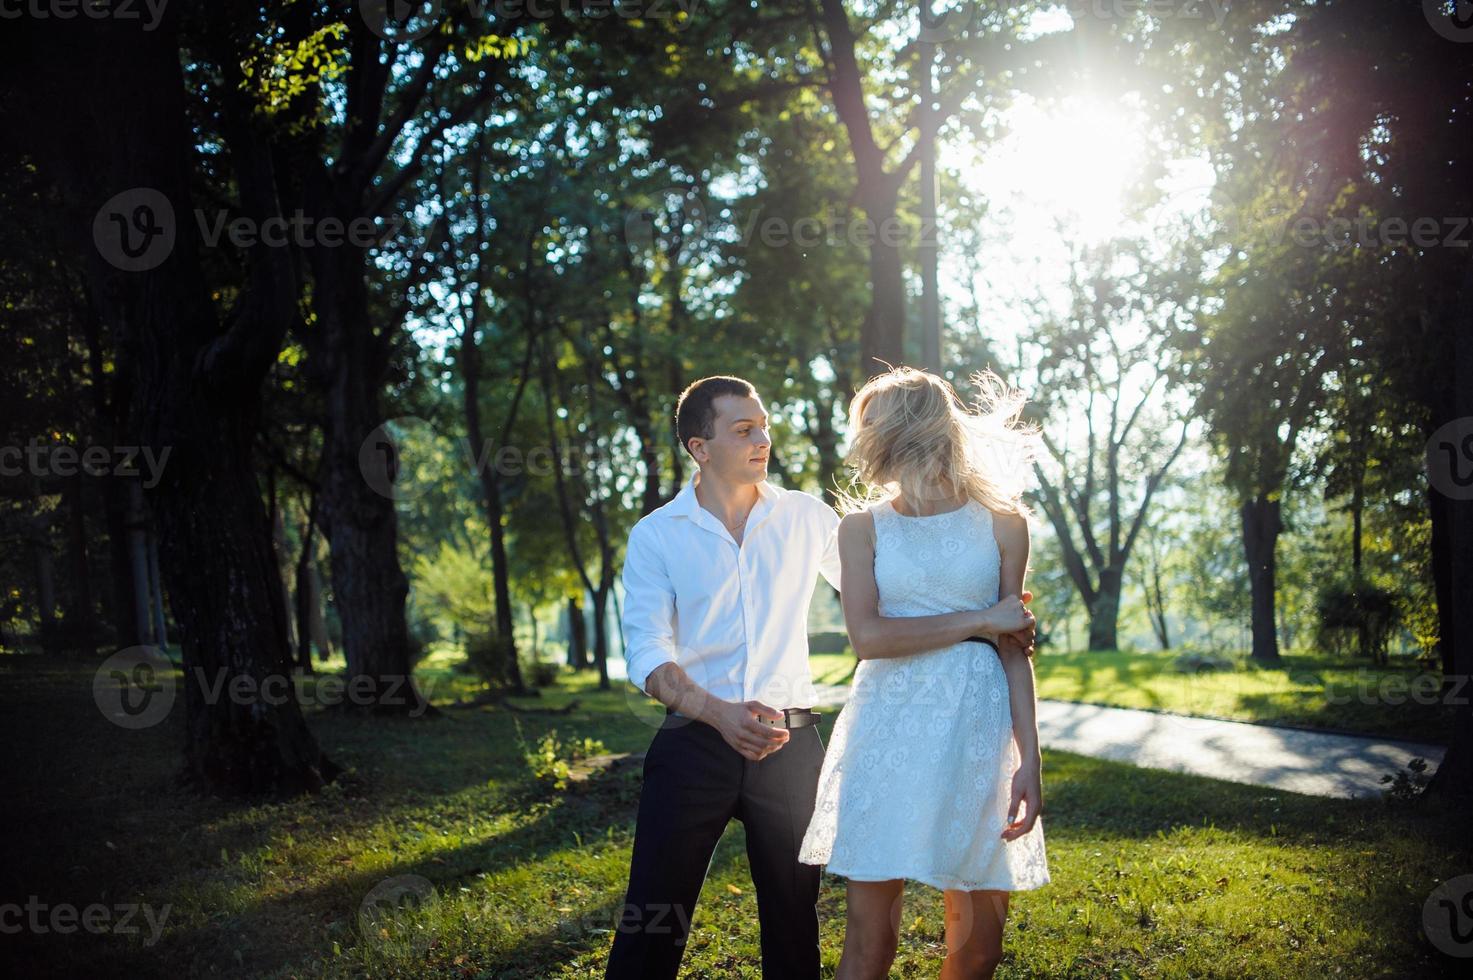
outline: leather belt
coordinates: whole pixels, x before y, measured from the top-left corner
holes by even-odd
[[[790,707],[781,709],[785,717],[780,720],[761,718],[756,719],[761,723],[772,727],[794,729],[816,725],[824,715],[809,708]],[[666,714],[684,718],[689,717],[675,711],[667,706]]]

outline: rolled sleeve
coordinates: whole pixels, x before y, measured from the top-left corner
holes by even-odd
[[[822,575],[836,591],[841,591],[841,566],[837,536],[840,517],[828,503],[821,500],[818,502],[821,513],[824,545],[820,560],[820,571]]]
[[[625,594],[622,617],[625,644],[624,653],[629,681],[647,694],[646,683],[649,674],[662,664],[676,662],[674,637],[675,593],[657,541],[651,539],[649,528],[636,525],[630,532],[621,577]]]

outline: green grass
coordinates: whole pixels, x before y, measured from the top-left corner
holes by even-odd
[[[0,698],[9,749],[4,901],[143,903],[170,910],[158,942],[106,934],[0,935],[0,947],[15,976],[361,976],[525,978],[600,977],[627,876],[638,768],[578,792],[556,793],[531,778],[516,741],[517,724],[531,742],[553,727],[565,738],[597,737],[613,751],[643,751],[659,709],[640,697],[596,690],[590,675],[567,679],[541,700],[553,706],[580,701],[570,716],[514,716],[500,708],[450,709],[437,719],[386,721],[310,712],[310,723],[330,756],[352,769],[340,783],[314,798],[243,806],[194,796],[174,782],[183,735],[182,710],[155,728],[126,732],[105,721],[92,703],[88,667],[48,667],[31,657],[0,661]],[[1438,880],[1473,870],[1464,814],[1387,803],[1325,800],[1045,752],[1046,834],[1053,883],[1014,898],[1002,977],[1421,977],[1453,974],[1453,962],[1435,951],[1421,933],[1421,905]],[[760,976],[756,907],[738,823],[722,839],[699,904],[682,977],[718,979]],[[935,977],[943,949],[940,893],[911,885],[895,976]],[[357,921],[360,904],[379,881],[414,874],[432,882],[436,896],[407,918],[407,933],[366,934]],[[843,880],[825,875],[821,906],[825,976],[831,976],[843,943]],[[439,701],[461,696],[457,679],[428,683],[446,663],[429,666],[425,685]]]
[[[1153,710],[1258,723],[1303,726],[1443,744],[1447,742],[1453,712],[1438,700],[1437,676],[1409,662],[1393,661],[1392,666],[1380,667],[1306,655],[1284,655],[1281,668],[1260,669],[1244,656],[1234,659],[1235,669],[1186,674],[1175,669],[1176,653],[1144,652],[1057,653],[1044,649],[1035,660],[1037,692],[1041,698]],[[856,663],[851,653],[812,656],[815,681],[844,682]],[[1459,695],[1473,697],[1473,685]]]

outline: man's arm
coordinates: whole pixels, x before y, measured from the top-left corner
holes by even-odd
[[[676,596],[664,559],[656,543],[648,539],[649,529],[632,528],[621,575],[625,593],[623,620],[627,671],[631,683],[667,707],[716,728],[734,749],[756,762],[787,743],[789,731],[768,726],[756,720],[757,714],[781,720],[782,713],[753,700],[740,705],[717,698],[692,680],[676,661],[674,635]]]
[[[818,503],[823,515],[822,521],[825,537],[824,547],[820,560],[820,572],[836,592],[842,593],[841,582],[842,567],[837,533],[841,517],[826,503],[819,499]]]
[[[656,544],[649,539],[650,529],[637,524],[630,532],[621,576],[626,598],[622,607],[625,662],[630,682],[647,694],[654,695],[648,686],[648,677],[661,665],[676,662],[674,638],[675,593],[662,556]]]

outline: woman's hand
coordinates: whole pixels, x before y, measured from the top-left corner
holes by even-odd
[[[1007,596],[983,613],[984,628],[981,632],[996,637],[1031,630],[1035,624],[1033,614],[1026,607],[1025,600],[1017,594]]]
[[[1011,794],[1007,825],[1000,835],[1006,841],[1015,840],[1027,834],[1033,829],[1042,807],[1041,762],[1036,756],[1025,760],[1014,773],[1011,784]],[[1020,806],[1026,806],[1023,818],[1018,819]]]

